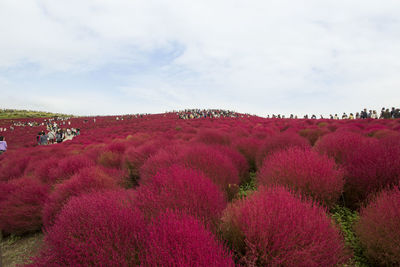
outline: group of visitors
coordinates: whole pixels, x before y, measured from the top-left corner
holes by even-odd
[[[339,117],[338,114],[331,115],[330,113],[329,118],[333,120],[346,119],[393,119],[400,118],[400,108],[396,108],[392,107],[391,110],[384,108],[383,107],[379,115],[377,111],[375,110],[369,110],[368,112],[366,108],[364,109],[360,112],[355,113],[355,115],[350,112],[348,116],[345,112],[340,116]],[[285,118],[285,115],[279,115],[281,114],[276,115],[272,114],[271,118]],[[290,114],[290,119],[298,119],[297,115]],[[317,117],[314,113],[310,118],[313,119],[317,119]],[[302,118],[307,119],[309,119],[308,113]],[[324,119],[323,115],[320,115],[319,119]],[[270,118],[269,114],[266,118]]]
[[[204,110],[196,109],[187,109],[183,111],[180,111],[176,113],[180,119],[188,119],[209,118],[222,118],[220,117],[226,118],[230,118],[239,117],[239,114],[233,111],[216,109],[202,109]]]
[[[64,130],[56,127],[54,131],[52,130],[47,133],[47,134],[43,131],[39,132],[36,138],[38,145],[45,145],[64,142],[63,141],[66,139],[71,139],[76,136],[80,135],[80,130],[78,127],[77,129],[73,128]]]

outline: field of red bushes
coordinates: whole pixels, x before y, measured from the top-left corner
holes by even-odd
[[[70,127],[81,128],[81,135],[60,144],[36,146],[36,133],[46,127],[19,127],[4,134],[10,150],[0,156],[0,229],[4,235],[22,235],[42,230],[45,235],[43,247],[27,266],[341,266],[358,263],[360,255],[365,258],[364,264],[372,266],[400,266],[400,120],[338,120],[268,119],[252,116],[233,118],[207,118],[182,120],[172,113],[118,119],[112,116],[91,118],[72,118]],[[337,209],[347,210],[358,217],[350,228],[344,228],[345,221],[335,220],[333,215]],[[6,126],[11,121],[1,120],[0,125]]]

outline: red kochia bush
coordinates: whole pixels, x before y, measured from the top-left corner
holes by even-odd
[[[227,207],[222,219],[222,228],[223,234],[234,250],[238,253],[241,263],[247,266],[336,266],[345,263],[348,258],[346,254],[344,243],[339,231],[333,226],[324,209],[310,201],[300,199],[281,187],[260,187],[258,192],[254,193],[247,198],[238,200]]]
[[[372,263],[377,266],[400,266],[400,190],[397,186],[391,190],[386,190],[382,191],[377,198],[373,200],[365,207],[361,209],[359,222],[356,225],[355,230],[362,244],[366,249],[366,253]]]
[[[228,134],[223,132],[219,130],[206,129],[204,130],[200,130],[197,135],[195,139],[196,141],[207,144],[211,144],[228,145],[231,143],[230,136],[228,136]]]
[[[341,164],[345,162],[347,157],[353,152],[353,150],[361,146],[366,142],[367,142],[367,138],[357,133],[351,132],[341,131],[343,132],[337,132],[325,135],[315,144],[314,149],[320,153],[325,154],[335,159],[336,163]]]
[[[167,209],[180,211],[191,215],[199,219],[209,226],[215,227],[220,216],[227,203],[222,192],[219,189],[210,179],[205,177],[202,173],[176,165],[174,165],[169,168],[160,171],[146,184],[140,186],[137,191],[137,204],[146,216],[155,216]]]
[[[35,178],[29,177],[24,177],[22,178],[16,179],[9,182],[9,186],[2,187],[7,194],[0,203],[0,229],[9,234],[22,234],[35,231],[40,229],[42,224],[42,208],[48,196],[48,186],[43,184]]]
[[[49,172],[50,179],[53,181],[59,181],[70,178],[73,175],[79,171],[80,169],[92,166],[96,163],[84,155],[73,155],[60,160],[57,166],[51,169]]]
[[[267,138],[258,150],[256,160],[257,168],[261,168],[261,166],[264,161],[265,157],[272,153],[276,151],[283,150],[292,147],[296,147],[307,148],[311,147],[307,139],[304,138],[295,133],[281,133]]]
[[[369,139],[364,145],[358,147],[351,152],[344,163],[346,183],[344,188],[345,204],[352,208],[358,208],[366,198],[388,186],[398,184],[400,175],[400,145],[393,142],[386,143],[384,140],[379,141],[375,139]]]
[[[204,228],[201,223],[192,217],[167,211],[154,220],[149,227],[149,235],[145,243],[145,252],[139,255],[142,266],[208,266],[235,266],[231,254],[223,245],[219,243],[215,236]]]
[[[81,195],[86,193],[116,189],[119,187],[116,179],[112,178],[96,167],[91,167],[82,169],[70,179],[65,181],[61,184],[57,185],[52,193],[50,194],[49,199],[45,205],[43,211],[43,225],[47,228],[53,224],[57,215],[58,215],[62,208],[68,201],[72,197]]]
[[[137,260],[141,252],[141,245],[145,238],[146,228],[145,222],[140,210],[134,207],[132,194],[128,191],[110,191],[112,192],[95,193],[72,198],[65,206],[53,226],[47,230],[47,234],[45,238],[44,249],[39,256],[34,259],[34,263],[30,266],[134,266],[140,264]]]
[[[248,177],[249,165],[245,157],[240,153],[236,150],[227,146],[218,146],[214,147],[217,149],[221,152],[226,155],[230,158],[232,162],[239,172],[239,174],[241,182],[244,182]]]
[[[0,167],[0,181],[5,181],[17,178],[23,175],[25,170],[28,165],[30,158],[26,156],[21,155],[11,154],[10,157],[2,161]]]
[[[190,146],[186,146],[182,148],[178,161],[183,163],[186,166],[202,172],[208,177],[223,190],[227,190],[229,184],[239,184],[240,182],[238,169],[234,165],[231,159],[226,155],[219,151],[217,147],[199,144],[191,144]]]
[[[266,158],[261,168],[257,174],[258,183],[264,185],[281,185],[289,187],[296,192],[300,192],[306,196],[310,196],[315,200],[331,208],[337,201],[342,193],[344,184],[343,171],[338,169],[333,159],[319,154],[309,149],[295,148],[289,148],[288,150],[280,151],[272,154]]]

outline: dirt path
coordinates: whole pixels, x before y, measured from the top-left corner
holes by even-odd
[[[39,250],[41,246],[43,238],[43,234],[41,232],[28,235],[22,237],[14,236],[10,236],[1,240],[0,245],[0,258],[1,256],[0,265],[2,267],[13,267],[21,264],[28,263],[29,258],[35,255]]]

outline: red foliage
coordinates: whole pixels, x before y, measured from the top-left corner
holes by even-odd
[[[299,131],[299,135],[304,137],[305,138],[310,142],[311,146],[315,146],[313,145],[323,136],[328,133],[328,131],[320,128],[307,128]]]
[[[140,186],[137,191],[137,204],[146,216],[150,217],[155,216],[168,209],[187,213],[201,220],[207,225],[215,228],[222,212],[227,203],[223,194],[218,187],[202,174],[196,171],[175,165],[167,169],[161,170],[146,184]]]
[[[25,170],[28,165],[30,158],[29,156],[23,156],[16,154],[14,154],[8,158],[3,160],[1,163],[0,170],[0,181],[6,181],[20,177],[23,175]]]
[[[229,156],[225,155],[216,147],[199,144],[192,144],[192,145],[183,147],[181,151],[180,156],[177,162],[182,162],[186,166],[202,172],[208,177],[223,190],[227,190],[228,186],[231,184],[240,184],[239,173]]]
[[[248,137],[250,138],[243,138],[235,140],[234,145],[238,150],[238,151],[244,155],[248,162],[250,167],[250,169],[255,170],[256,168],[256,157],[258,150],[262,143],[260,139],[252,137]]]
[[[352,208],[358,208],[366,198],[388,186],[396,184],[399,182],[400,172],[400,145],[389,145],[382,141],[380,142],[375,139],[371,139],[363,145],[358,147],[351,152],[344,163],[346,173],[345,176],[346,181],[344,193],[345,199],[345,204]]]
[[[48,229],[45,239],[45,245],[43,250],[30,266],[134,266],[139,264],[138,260],[138,256],[142,250],[142,244],[145,238],[146,231],[146,227],[143,216],[139,210],[133,206],[133,195],[127,191],[110,191],[112,192],[95,193],[72,198],[65,206],[52,227]]]
[[[343,171],[338,169],[333,159],[321,155],[311,150],[299,148],[289,148],[288,150],[280,151],[272,154],[266,158],[261,169],[257,172],[257,180],[259,184],[266,185],[280,185],[288,187],[293,190],[301,193],[312,198],[322,204],[331,207],[336,204],[343,190],[344,181],[343,176]]]
[[[257,168],[261,168],[263,162],[266,157],[270,154],[276,151],[287,149],[291,147],[309,148],[310,146],[309,142],[304,138],[294,133],[290,133],[284,132],[284,133],[272,136],[264,141],[264,142],[259,149],[257,155],[256,160]]]
[[[232,247],[239,255],[241,263],[247,266],[335,266],[344,264],[348,259],[343,240],[338,230],[333,226],[324,209],[307,200],[303,200],[294,196],[284,188],[276,187],[269,188],[261,187],[258,192],[253,193],[250,197],[236,201],[227,208],[223,217],[222,232]]]
[[[48,186],[43,184],[39,181],[31,177],[24,177],[10,181],[8,186],[0,186],[7,194],[0,203],[0,229],[8,234],[22,234],[36,231],[40,229],[42,224],[42,208],[48,196]]]
[[[236,150],[227,146],[215,146],[215,148],[219,150],[221,152],[229,157],[237,169],[239,173],[240,179],[241,182],[245,182],[249,175],[249,165],[245,157],[240,153]]]
[[[56,186],[54,190],[50,195],[48,200],[43,209],[43,223],[46,228],[54,224],[56,217],[59,213],[64,205],[68,202],[70,198],[87,193],[111,190],[119,188],[117,180],[109,176],[97,167],[91,167],[82,169],[68,180],[64,181],[63,183]]]
[[[323,137],[315,144],[314,149],[320,153],[325,154],[335,159],[336,163],[341,164],[345,161],[348,156],[356,149],[361,146],[363,146],[367,139],[361,135],[357,133],[349,132],[345,132],[337,132],[326,135]]]
[[[223,132],[219,130],[207,129],[203,130],[200,130],[197,134],[195,141],[196,141],[207,144],[214,145],[230,145],[231,142],[230,137],[228,134]]]
[[[181,214],[177,214],[170,211],[167,211],[154,220],[150,225],[148,238],[145,243],[145,251],[140,256],[142,266],[230,266],[235,267],[231,253],[209,232],[195,219],[189,216]]]
[[[81,169],[88,167],[94,166],[95,164],[94,162],[85,155],[74,155],[62,159],[58,161],[57,167],[51,168],[49,172],[50,179],[55,182],[57,181],[61,181],[69,178],[76,173]]]
[[[390,190],[385,190],[383,191],[365,207],[361,209],[360,218],[355,228],[357,234],[363,246],[365,247],[368,258],[377,266],[400,266],[400,190],[398,186]]]

